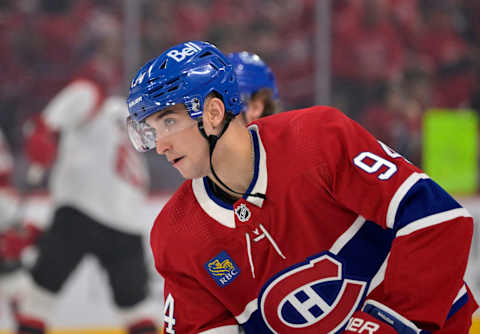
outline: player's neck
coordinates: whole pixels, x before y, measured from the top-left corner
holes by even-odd
[[[228,192],[215,183],[211,178],[207,177],[207,181],[214,196],[219,199],[226,203],[232,204],[232,205],[238,200],[240,195],[236,194],[234,197],[231,192]]]
[[[227,186],[236,191],[242,193],[246,192],[253,178],[254,164],[254,154],[251,136],[247,128],[242,124],[241,120],[235,119],[219,141],[213,153],[213,167],[217,175]],[[233,193],[226,189],[217,181],[213,175],[209,175],[216,185],[233,197],[240,199],[241,195]]]

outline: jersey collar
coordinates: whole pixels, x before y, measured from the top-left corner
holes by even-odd
[[[216,197],[211,190],[205,177],[191,180],[194,194],[197,201],[204,211],[211,217],[223,225],[231,228],[235,228],[234,214],[232,205],[224,202]],[[267,177],[266,154],[264,147],[259,134],[258,125],[254,124],[248,127],[252,139],[254,154],[254,176],[250,185],[247,190],[247,193],[253,194],[257,193],[266,194],[267,184]],[[251,196],[244,196],[245,200],[259,207],[262,207],[264,199]]]

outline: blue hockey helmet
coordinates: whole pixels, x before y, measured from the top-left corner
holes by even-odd
[[[221,96],[225,105],[226,111],[236,115],[243,109],[235,73],[232,66],[224,54],[213,45],[202,41],[191,41],[176,45],[167,50],[157,57],[147,62],[138,72],[132,81],[130,87],[130,92],[127,102],[130,115],[135,121],[140,122],[152,114],[165,108],[183,102],[192,119],[197,119],[202,116],[204,103],[207,96],[214,91]]]
[[[234,68],[243,102],[247,102],[254,93],[263,88],[271,89],[274,99],[278,99],[278,91],[274,75],[272,71],[266,63],[256,54],[245,51],[227,54],[227,56]]]

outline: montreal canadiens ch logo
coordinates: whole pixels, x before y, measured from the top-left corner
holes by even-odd
[[[266,284],[260,297],[259,305],[263,319],[271,331],[275,333],[289,333],[295,329],[295,333],[317,333],[330,334],[337,333],[346,323],[359,306],[362,301],[367,289],[367,282],[342,277],[342,263],[335,258],[333,254],[326,252],[311,258],[305,262],[290,268]]]

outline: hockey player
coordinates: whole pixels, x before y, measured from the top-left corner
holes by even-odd
[[[4,299],[13,307],[21,296],[26,284],[26,274],[23,268],[21,257],[22,251],[27,247],[35,243],[41,231],[34,225],[26,222],[21,209],[21,202],[17,191],[12,185],[11,180],[14,162],[2,131],[0,131],[0,293]]]
[[[165,295],[164,328],[166,333],[238,333],[241,326],[246,333],[364,333],[374,334],[418,333],[467,334],[477,305],[463,279],[473,231],[472,219],[468,212],[423,172],[371,135],[359,125],[334,108],[319,106],[279,114],[254,121],[247,129],[236,116],[242,109],[238,87],[232,65],[216,47],[206,42],[193,41],[174,46],[143,66],[131,82],[128,104],[130,115],[127,121],[131,140],[138,150],[144,151],[155,148],[187,179],[160,212],[151,231],[151,244],[157,270],[165,279]]]
[[[60,91],[40,114],[26,141],[27,152],[31,162],[45,170],[53,163],[49,183],[54,209],[53,220],[39,244],[39,256],[31,270],[32,286],[19,308],[20,312],[18,328],[19,333],[45,333],[48,322],[53,312],[56,300],[64,283],[86,254],[95,255],[106,272],[120,316],[130,334],[140,333],[145,334],[156,333],[156,328],[147,299],[148,281],[142,234],[144,228],[137,217],[142,211],[148,184],[146,165],[131,146],[125,133],[125,118],[128,113],[124,98],[112,96],[107,98],[95,81],[83,79],[73,81]]]
[[[231,63],[235,72],[240,92],[240,96],[245,107],[245,111],[240,114],[246,125],[256,119],[277,113],[279,108],[278,97],[278,92],[274,75],[272,71],[264,61],[258,55],[245,51],[227,54],[227,58]]]

